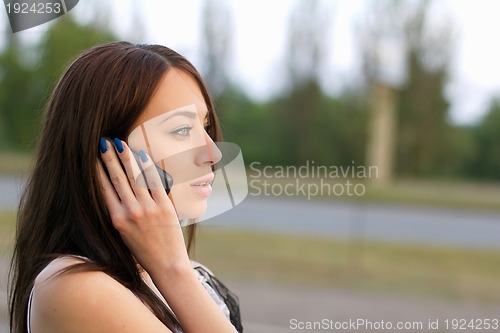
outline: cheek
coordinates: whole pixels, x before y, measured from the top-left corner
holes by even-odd
[[[184,184],[174,184],[171,189],[171,194],[175,204],[179,204],[185,202],[185,200],[188,194],[187,189],[186,183],[182,183]]]
[[[163,160],[176,153],[172,149],[175,145],[167,138],[166,134],[154,132],[152,133],[148,133],[147,137],[147,141],[149,145],[154,160],[157,161]]]
[[[195,162],[195,156],[192,150],[188,150],[180,153],[175,154],[162,160],[162,166],[172,177],[174,181],[174,185],[177,184],[185,184],[189,185],[192,181],[204,175],[203,172],[204,170],[198,167]]]
[[[206,168],[199,168],[196,163],[196,158],[200,151],[200,147],[193,147],[193,139],[184,141],[177,140],[160,130],[156,129],[147,131],[145,136],[141,130],[133,136],[130,136],[130,140],[137,151],[141,149],[145,150],[151,157],[157,166],[169,173],[172,177],[175,185],[187,183],[189,185],[193,180],[205,175],[207,171]]]
[[[154,161],[159,161],[170,157],[171,156],[177,155],[182,147],[174,137],[161,128],[152,128],[152,126],[143,126],[145,127],[140,127],[129,137],[131,142],[136,143],[135,146],[139,146],[149,154],[150,154]]]
[[[186,182],[180,184],[174,185],[171,190],[171,197],[173,201],[176,211],[181,215],[185,215],[186,212],[193,208],[193,205],[196,201],[195,193],[190,189],[190,185]]]
[[[207,208],[207,204],[206,200],[201,198],[189,188],[189,185],[182,184],[184,185],[172,187],[171,196],[172,200],[179,219],[181,220],[190,219],[194,219],[199,218],[205,214]]]
[[[147,147],[145,138],[141,130],[141,127],[136,127],[131,133],[128,137],[127,139],[127,143],[131,149],[137,152],[141,151],[139,150],[144,150],[149,153],[147,150]]]

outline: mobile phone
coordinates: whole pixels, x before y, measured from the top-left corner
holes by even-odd
[[[167,194],[169,194],[172,186],[173,184],[173,179],[171,175],[167,172],[155,164],[154,164],[162,182],[164,188]],[[135,152],[134,150],[130,149],[138,165],[141,170],[141,173],[147,185],[147,180],[144,174],[144,171],[141,166],[142,165],[141,160],[139,153]],[[109,138],[105,137],[105,141],[106,140],[111,143],[111,144],[116,150],[116,146],[114,142],[114,141]],[[148,189],[149,191],[149,187],[148,185]]]

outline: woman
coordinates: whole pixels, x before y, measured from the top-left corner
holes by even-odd
[[[170,49],[155,45],[133,45],[122,41],[97,46],[80,55],[68,68],[58,83],[46,107],[41,135],[37,147],[34,169],[22,196],[19,212],[15,249],[11,268],[12,280],[10,303],[11,332],[53,333],[62,332],[229,332],[242,331],[237,300],[209,271],[189,260],[188,252],[194,240],[194,224],[189,225],[185,243],[179,220],[195,219],[204,213],[213,175],[213,165],[222,157],[213,142],[217,137],[217,119],[205,85],[195,68],[184,58]],[[164,170],[171,174],[174,183],[167,195],[155,165],[163,165]],[[133,151],[141,158],[135,160]],[[112,142],[104,137],[115,138]]]

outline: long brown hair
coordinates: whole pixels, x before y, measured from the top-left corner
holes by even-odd
[[[51,260],[65,254],[84,256],[91,261],[82,265],[84,269],[102,270],[131,290],[147,304],[161,321],[171,329],[178,327],[178,323],[168,308],[155,295],[142,280],[136,263],[131,253],[112,224],[101,194],[97,168],[99,137],[125,138],[133,123],[140,115],[158,86],[160,81],[169,68],[177,68],[189,74],[198,84],[208,108],[210,126],[209,133],[214,141],[218,139],[218,126],[212,102],[204,81],[192,64],[173,50],[159,45],[135,45],[125,42],[114,42],[93,47],[82,54],[70,64],[58,83],[45,109],[41,133],[36,147],[34,168],[22,195],[18,212],[16,238],[10,273],[10,320],[11,332],[27,332],[26,318],[28,298],[36,277]],[[187,246],[189,251],[194,240],[195,224],[188,226]]]

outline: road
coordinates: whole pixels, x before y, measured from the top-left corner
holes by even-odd
[[[422,244],[444,245],[474,248],[486,248],[500,250],[500,213],[485,212],[465,210],[394,205],[341,201],[312,201],[293,199],[248,196],[239,206],[207,221],[201,222],[206,224],[271,232],[338,238],[354,238]]]

